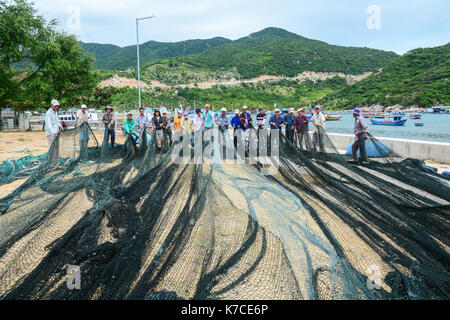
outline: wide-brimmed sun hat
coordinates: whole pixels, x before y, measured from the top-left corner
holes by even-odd
[[[355,108],[353,111],[353,115],[354,114],[360,115],[361,113],[360,109],[359,108]]]
[[[87,109],[87,107],[84,103],[82,106],[81,104],[81,109]]]
[[[105,109],[106,112],[109,108],[112,112],[113,110],[113,108],[111,106],[107,106]]]
[[[248,108],[245,104],[242,108],[243,110],[247,110]]]
[[[223,112],[227,112],[227,109],[226,108],[222,108],[221,111]]]

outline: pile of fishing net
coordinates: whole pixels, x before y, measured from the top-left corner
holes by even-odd
[[[272,145],[267,154],[254,158],[242,156],[234,149],[235,161],[226,164],[218,160],[222,153],[218,136],[201,146],[205,162],[174,163],[174,156],[181,152],[179,139],[171,147],[166,136],[160,149],[154,136],[148,145],[145,133],[137,146],[132,139],[114,149],[109,146],[106,133],[101,148],[80,142],[82,127],[60,134],[40,168],[18,189],[0,202],[0,298],[5,299],[448,299],[450,295],[449,244],[450,181],[425,168],[419,161],[408,159],[402,161],[392,158],[377,159],[367,166],[350,164],[338,153],[325,133],[321,132],[313,138],[305,134],[301,144],[290,142],[281,134],[276,146]],[[71,162],[60,168],[52,166],[57,156],[70,158]],[[72,279],[80,280],[79,290],[70,290]],[[190,160],[196,156],[192,146],[187,156]],[[270,168],[277,169],[270,175],[261,173]],[[67,270],[80,270],[75,277]]]

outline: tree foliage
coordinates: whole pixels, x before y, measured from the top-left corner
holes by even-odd
[[[32,110],[48,105],[51,99],[58,99],[65,103],[73,104],[83,100],[85,95],[89,95],[97,83],[97,78],[92,70],[93,58],[85,54],[75,37],[66,35],[55,30],[56,24],[53,20],[48,22],[42,17],[37,15],[33,5],[24,0],[16,0],[11,2],[0,1],[0,105],[13,107],[19,110]]]

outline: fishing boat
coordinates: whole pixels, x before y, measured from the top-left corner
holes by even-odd
[[[342,115],[327,115],[329,114],[325,115],[326,121],[339,121],[342,117]]]
[[[410,114],[410,119],[416,120],[420,120],[422,117],[422,115],[420,114]]]
[[[378,119],[370,118],[370,122],[371,121],[373,125],[377,125],[396,126],[403,126],[407,122],[407,118],[399,116],[396,116],[392,117],[387,117],[384,119]]]

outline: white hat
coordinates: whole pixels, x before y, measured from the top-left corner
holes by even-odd
[[[243,110],[247,110],[248,108],[245,104],[242,108]]]
[[[278,109],[277,107],[274,111],[276,114],[278,112],[279,114],[280,110],[279,107]]]
[[[289,111],[290,112],[294,112],[295,111],[294,108],[290,108]]]
[[[240,112],[237,108],[235,111],[235,114],[239,114]]]
[[[55,99],[54,98],[51,102],[51,105],[54,106],[59,106],[60,105],[58,101]]]
[[[226,108],[222,108],[221,111],[223,112],[227,112],[227,109]]]
[[[83,104],[82,106],[81,104],[81,109],[87,109],[87,105]]]

